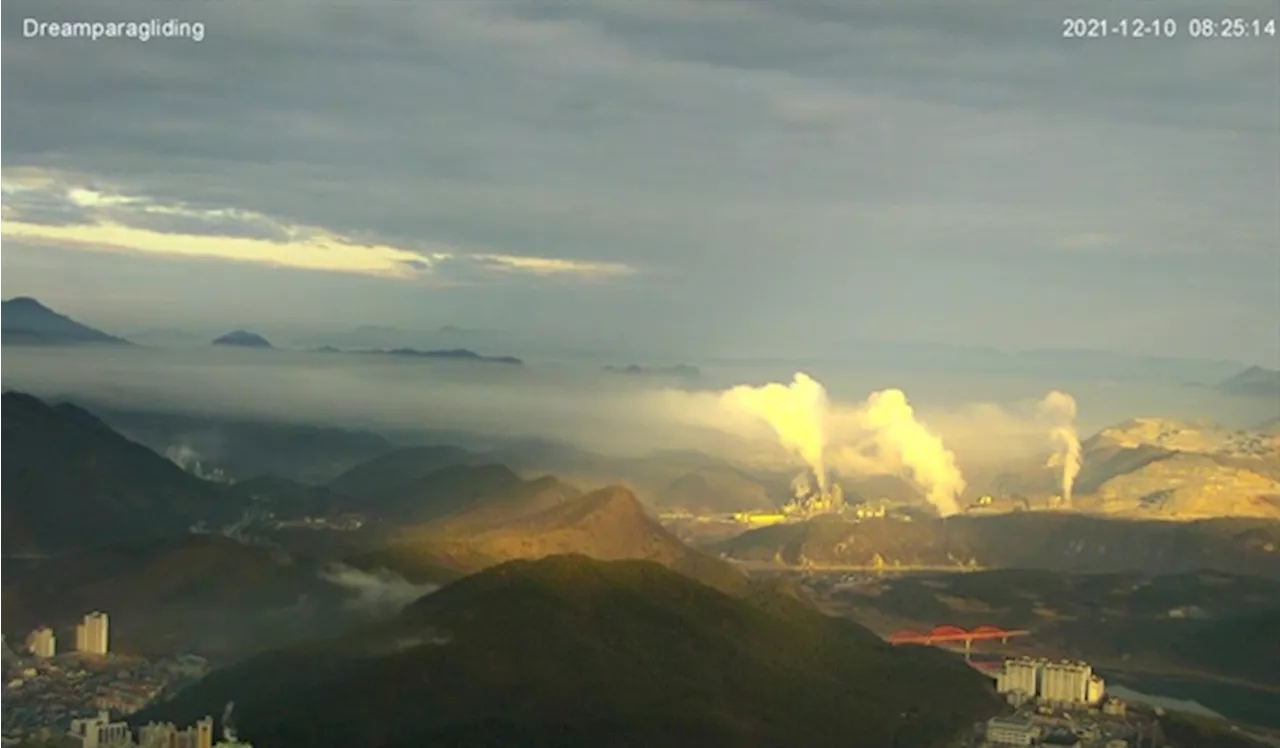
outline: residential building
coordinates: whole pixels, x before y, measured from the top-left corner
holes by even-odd
[[[178,731],[174,723],[157,723],[153,722],[143,726],[139,729],[138,748],[174,748]]]
[[[103,655],[108,653],[109,634],[108,617],[106,613],[96,611],[86,615],[82,623],[77,625],[75,630],[76,650],[83,653]]]
[[[997,676],[997,691],[1006,695],[1012,703],[1019,704],[1035,698],[1054,704],[1086,704],[1095,705],[1101,703],[1105,694],[1105,682],[1093,672],[1089,663],[1068,661],[1050,662],[1045,659],[1022,658],[1005,660],[1003,671]]]
[[[41,627],[31,631],[26,640],[26,645],[31,654],[39,658],[52,658],[56,653],[56,638],[52,629],[48,627]]]
[[[1005,661],[1003,670],[997,677],[997,691],[1004,694],[1013,694],[1025,699],[1037,697],[1041,692],[1042,667],[1046,664],[1046,660],[1024,657],[1016,659],[1009,659]]]
[[[1045,664],[1042,671],[1042,684],[1039,696],[1045,701],[1057,703],[1087,703],[1089,682],[1092,675],[1091,667],[1087,663],[1063,661]]]
[[[1030,720],[1016,717],[995,717],[988,721],[986,729],[986,739],[988,743],[1000,746],[1029,746],[1035,744],[1041,736],[1041,729]]]
[[[70,737],[79,741],[80,748],[121,748],[134,745],[132,732],[127,721],[111,722],[109,712],[101,711],[96,717],[73,719],[69,733]]]
[[[213,735],[213,717],[205,717],[190,727],[179,729],[172,723],[150,723],[140,728],[138,744],[139,748],[214,748]]]

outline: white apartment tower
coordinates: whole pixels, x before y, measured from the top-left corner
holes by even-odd
[[[82,623],[76,626],[76,650],[83,653],[103,655],[107,654],[109,638],[108,629],[108,617],[106,613],[95,611],[85,616]]]
[[[1017,694],[1026,699],[1034,698],[1041,692],[1042,680],[1042,669],[1046,662],[1042,659],[1022,658],[1005,660],[1003,671],[997,676],[997,691],[1006,694]]]
[[[1105,685],[1102,679],[1093,673],[1089,663],[1068,661],[1052,662],[1024,657],[1005,661],[1003,670],[997,678],[997,691],[1004,694],[1017,694],[1021,699],[1038,698],[1047,702],[1063,704],[1098,704],[1104,699]]]
[[[39,658],[52,658],[56,653],[56,638],[52,629],[48,627],[41,627],[31,631],[26,640],[27,649],[35,656]]]
[[[1087,703],[1089,684],[1092,674],[1091,668],[1087,663],[1064,661],[1046,664],[1043,669],[1041,697],[1046,701],[1058,703]]]

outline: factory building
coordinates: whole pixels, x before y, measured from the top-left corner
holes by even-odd
[[[1055,662],[1024,657],[1005,661],[1003,671],[997,676],[997,691],[1019,702],[1035,698],[1051,703],[1096,705],[1102,702],[1105,692],[1105,684],[1101,678],[1093,674],[1089,663],[1068,661]]]
[[[130,746],[134,745],[132,732],[127,722],[111,722],[109,712],[101,711],[97,716],[89,718],[79,718],[72,721],[69,735],[78,742],[79,748],[115,748],[119,746]]]
[[[31,631],[26,640],[26,647],[33,656],[40,658],[52,658],[56,653],[56,638],[52,629],[48,627],[41,627]]]
[[[85,616],[82,623],[77,625],[75,631],[76,650],[83,653],[104,655],[108,653],[109,632],[108,617],[106,613],[95,611]]]
[[[1027,746],[1034,745],[1039,739],[1041,735],[1041,729],[1030,720],[1016,717],[995,717],[988,721],[985,735],[986,741],[990,744],[998,746]]]

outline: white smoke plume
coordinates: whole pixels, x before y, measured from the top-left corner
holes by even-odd
[[[1082,468],[1082,451],[1076,425],[1078,409],[1076,400],[1069,394],[1054,389],[1039,404],[1038,409],[1044,419],[1050,423],[1049,436],[1055,450],[1046,464],[1047,467],[1060,467],[1062,471],[1061,482],[1062,498],[1065,504],[1070,505],[1075,481]]]
[[[321,571],[320,576],[326,581],[355,592],[357,596],[347,603],[347,607],[380,614],[394,614],[422,596],[432,593],[439,589],[439,585],[429,584],[413,584],[400,575],[385,569],[379,569],[373,572],[366,572],[344,564],[336,563]]]
[[[228,483],[232,482],[221,468],[206,469],[203,465],[201,455],[189,446],[185,444],[177,444],[168,446],[165,452],[166,458],[187,472],[205,480],[222,483]]]
[[[739,386],[725,392],[720,398],[721,406],[732,411],[751,414],[767,422],[775,430],[783,447],[797,454],[812,470],[824,497],[830,492],[829,464],[848,473],[906,475],[920,488],[942,517],[959,512],[957,497],[967,487],[952,452],[946,448],[941,439],[916,419],[903,391],[892,389],[874,393],[864,402],[854,406],[832,405],[823,386],[806,374],[798,373],[790,385],[772,383],[759,387]],[[804,485],[794,482],[793,488],[799,492]]]
[[[844,419],[854,430],[854,443],[837,451],[835,465],[853,472],[906,474],[922,491],[941,516],[949,516],[960,512],[957,498],[965,489],[967,484],[957,464],[955,456],[937,435],[916,419],[914,411],[902,390],[888,389],[873,394]]]
[[[825,464],[825,454],[827,446],[826,425],[830,404],[824,387],[805,373],[796,373],[791,384],[770,383],[760,387],[742,386],[735,387],[721,394],[721,403],[727,410],[747,413],[765,421],[776,433],[783,447],[794,452],[808,465],[817,481],[819,492],[825,494],[830,486]]]

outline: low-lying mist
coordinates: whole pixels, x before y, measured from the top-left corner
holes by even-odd
[[[439,589],[437,584],[413,584],[400,575],[384,569],[371,572],[360,570],[344,564],[336,563],[325,568],[320,575],[324,580],[355,593],[355,597],[348,601],[348,608],[375,615],[393,614],[423,596]]]
[[[697,450],[762,466],[812,468],[820,481],[827,467],[846,475],[880,471],[914,476],[923,493],[939,496],[958,494],[965,469],[1020,459],[1049,463],[1064,476],[1066,496],[1080,457],[1075,428],[1082,439],[1102,427],[1139,415],[1211,419],[1237,428],[1260,421],[1257,402],[1220,395],[1209,389],[1147,383],[1053,382],[914,375],[897,380],[884,371],[804,369],[822,390],[826,446],[807,452],[758,410],[734,402],[733,387],[789,386],[796,370],[779,375],[778,365],[705,367],[696,385],[655,377],[617,375],[582,365],[550,363],[523,366],[401,359],[374,355],[275,351],[70,348],[10,348],[4,348],[3,386],[46,397],[132,408],[403,432],[452,430],[514,438],[531,437],[563,440],[597,453],[623,455],[675,449]],[[942,470],[933,482],[919,479],[924,469]],[[957,466],[954,477],[945,476],[949,459]]]

